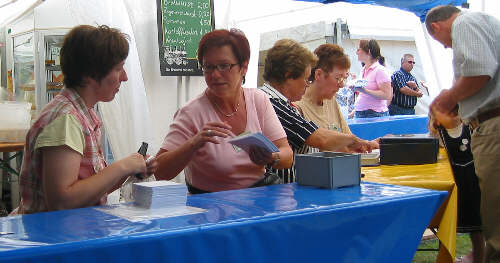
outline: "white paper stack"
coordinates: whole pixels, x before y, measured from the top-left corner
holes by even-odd
[[[162,181],[142,182],[133,184],[133,192],[136,204],[139,206],[152,209],[161,208],[181,206],[186,206],[187,194],[187,188],[185,184],[181,184],[169,181],[160,180]]]

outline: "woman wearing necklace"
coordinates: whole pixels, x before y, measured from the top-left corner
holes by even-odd
[[[202,193],[245,188],[255,186],[264,178],[265,165],[276,168],[286,168],[292,165],[292,151],[287,142],[286,135],[266,95],[256,89],[244,89],[242,85],[248,66],[250,50],[248,41],[241,31],[234,29],[230,30],[216,30],[203,35],[198,48],[198,58],[208,87],[201,95],[189,102],[175,114],[174,120],[157,156],[159,167],[155,174],[157,178],[167,180],[172,179],[184,170],[189,191],[193,193]],[[278,147],[279,152],[271,153],[259,148],[253,148],[247,153],[227,142],[230,138],[246,132],[261,132]]]
[[[344,86],[351,65],[348,57],[344,52],[343,48],[335,44],[321,44],[314,52],[318,58],[318,62],[311,72],[311,75],[309,79],[312,83],[305,93],[301,100],[294,104],[300,109],[306,119],[312,121],[322,128],[346,134],[352,134],[347,123],[342,115],[340,108],[335,96],[338,90]],[[371,141],[372,149],[378,149],[379,146],[377,141]],[[348,151],[348,149],[340,149],[343,151]]]

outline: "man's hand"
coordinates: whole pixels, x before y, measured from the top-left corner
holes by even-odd
[[[457,115],[456,111],[455,113],[455,108],[457,107],[458,101],[456,101],[454,97],[451,93],[450,90],[444,89],[446,90],[442,90],[440,94],[434,99],[430,106],[431,111],[438,111],[444,114],[452,116]]]
[[[414,90],[418,89],[418,87],[415,81],[408,81],[406,84],[407,86]]]
[[[441,126],[447,129],[451,129],[456,127],[460,125],[461,121],[458,115],[454,114],[453,115],[447,114],[445,114],[439,111],[434,110],[430,112],[430,116],[431,124],[434,129],[437,129],[437,127]]]
[[[420,97],[419,98],[423,96],[423,94],[421,90],[417,88],[416,90],[415,90],[417,94],[416,93],[416,97]]]

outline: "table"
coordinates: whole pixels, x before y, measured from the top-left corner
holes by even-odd
[[[457,189],[445,149],[440,149],[438,157],[438,162],[434,164],[416,165],[383,165],[375,167],[363,167],[361,172],[365,174],[364,181],[365,181],[420,187],[431,189],[449,191],[448,197],[434,217],[429,227],[438,227],[437,236],[441,242],[441,247],[436,262],[455,262],[456,244],[457,197]]]
[[[5,142],[0,142],[0,198],[4,199],[3,198],[3,191],[4,187],[2,183],[7,182],[10,184],[11,192],[10,204],[9,206],[13,207],[17,206],[19,198],[18,182],[21,165],[23,157],[23,153],[24,143],[20,142],[11,143]],[[11,167],[11,161],[15,158],[16,160],[16,168]],[[12,156],[11,153],[15,153]]]
[[[428,115],[398,115],[396,116],[391,116],[372,118],[349,119],[347,122],[352,133],[358,137],[367,140],[372,140],[383,136],[387,134],[393,134],[397,135],[404,134],[419,134],[428,132],[427,124],[428,122]]]
[[[19,176],[19,167],[22,160],[22,152],[24,147],[24,143],[22,142],[11,143],[9,142],[0,142],[0,153],[3,153],[3,159],[1,155],[0,157],[0,169],[4,169],[5,170],[9,173]],[[10,165],[10,161],[14,159],[15,157],[17,160],[18,165],[17,170],[12,168]],[[9,156],[11,152],[16,152],[13,156]]]
[[[446,197],[447,192],[419,188],[364,182],[359,186],[330,190],[288,184],[188,196],[187,205],[207,209],[203,213],[133,222],[101,212],[95,208],[85,208],[0,218],[0,231],[8,233],[0,236],[0,262],[118,262],[122,263],[131,262],[326,262],[410,262],[417,248],[423,233],[435,212]]]

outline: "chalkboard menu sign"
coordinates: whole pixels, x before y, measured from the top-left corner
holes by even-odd
[[[202,71],[198,68],[197,53],[197,47],[202,36],[214,28],[213,9],[213,0],[157,0],[157,16],[160,66],[161,76],[202,76]]]

